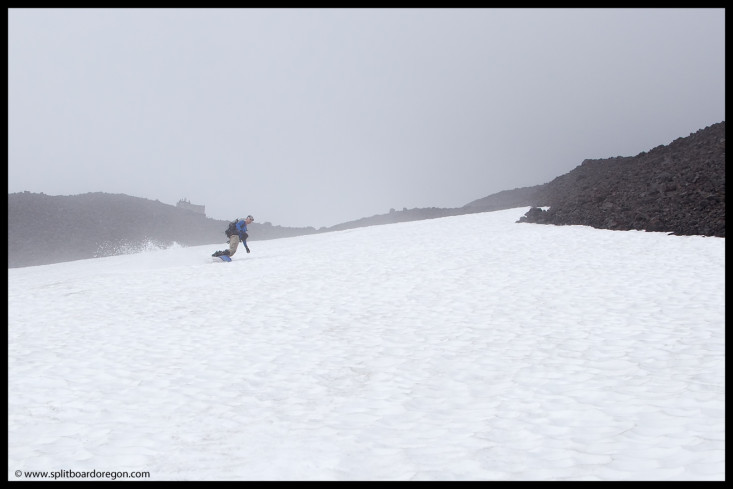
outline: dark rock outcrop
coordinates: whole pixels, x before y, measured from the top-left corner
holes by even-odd
[[[572,171],[553,180],[535,192],[533,207],[519,222],[565,225],[585,225],[603,229],[656,231],[679,235],[699,235],[725,237],[725,122],[723,121],[676,140],[665,146],[660,146],[632,157],[620,157],[585,161]],[[538,209],[549,205],[549,210]]]

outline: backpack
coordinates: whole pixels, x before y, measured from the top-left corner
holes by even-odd
[[[236,225],[239,220],[240,219],[236,219],[235,221],[230,222],[228,227],[225,231],[226,236],[229,238],[233,234],[237,233],[236,226]]]

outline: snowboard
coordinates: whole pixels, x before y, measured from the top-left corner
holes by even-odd
[[[217,257],[212,257],[213,262],[230,262],[232,261],[231,257],[230,257],[226,255],[221,255]]]

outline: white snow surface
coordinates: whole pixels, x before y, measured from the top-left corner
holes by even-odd
[[[250,243],[251,255],[241,248],[230,263],[212,263],[210,256],[222,243],[8,270],[8,480],[67,478],[95,477],[130,478],[143,471],[145,480],[725,480],[725,401],[724,238],[515,223],[529,208],[522,208]]]

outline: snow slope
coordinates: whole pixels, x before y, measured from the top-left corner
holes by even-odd
[[[8,479],[70,478],[133,478],[138,471],[148,480],[721,480],[725,479],[725,430],[724,239],[515,223],[528,209],[523,208],[251,243],[252,254],[238,252],[231,263],[212,263],[209,255],[224,243],[8,270],[8,452]]]

